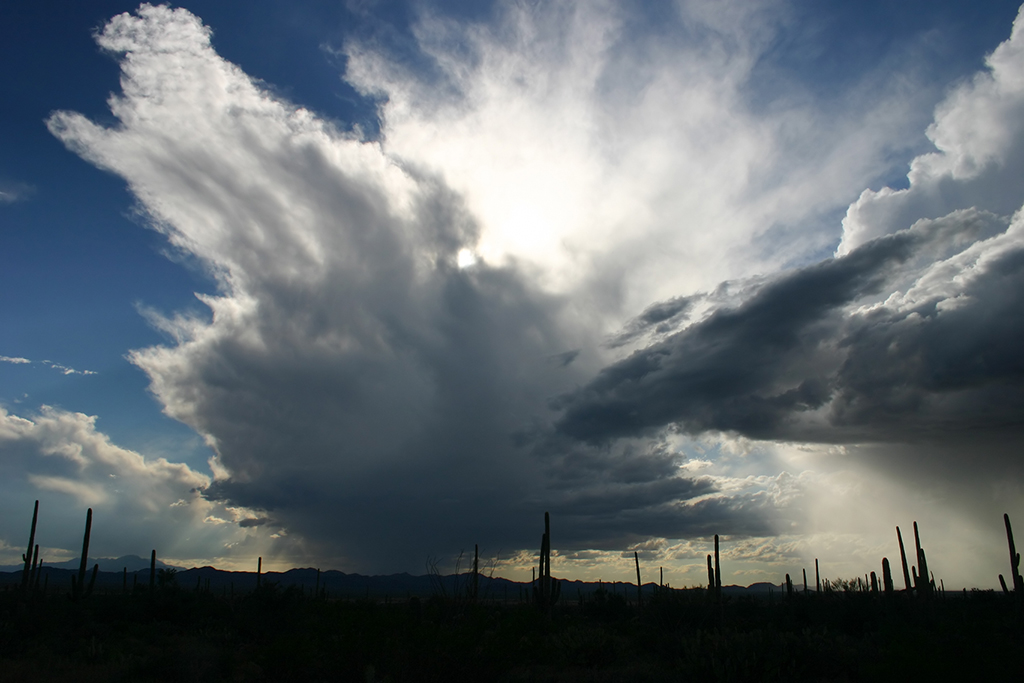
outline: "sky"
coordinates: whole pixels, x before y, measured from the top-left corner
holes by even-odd
[[[93,508],[92,556],[158,553],[166,562],[231,569],[307,566],[375,574],[451,569],[476,544],[495,575],[527,579],[550,511],[554,573],[567,578],[629,580],[635,550],[648,577],[661,566],[672,586],[700,585],[714,534],[722,535],[724,583],[778,582],[819,560],[823,577],[858,577],[898,558],[895,531],[918,521],[929,566],[947,587],[994,587],[1007,568],[1002,513],[1024,523],[1024,168],[1024,20],[1014,2],[606,1],[200,1],[176,5],[12,0],[0,14],[0,565],[21,561],[34,500],[39,499],[41,557],[56,562],[77,556],[86,508]]]

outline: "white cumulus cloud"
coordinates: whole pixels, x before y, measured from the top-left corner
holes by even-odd
[[[843,238],[837,253],[844,254],[875,237],[908,228],[917,220],[939,218],[957,210],[974,208],[1005,216],[1013,215],[1024,203],[1024,16],[1018,14],[1011,35],[988,56],[985,69],[966,82],[953,89],[937,108],[934,121],[926,130],[937,151],[914,158],[908,175],[909,187],[901,190],[883,188],[879,191],[865,190],[849,208],[843,223]]]
[[[226,546],[248,535],[236,524],[224,531],[204,522],[204,518],[214,515],[239,521],[250,512],[227,512],[223,506],[204,499],[201,492],[211,483],[208,477],[184,465],[161,458],[151,459],[113,444],[107,436],[96,429],[96,418],[45,406],[37,416],[21,417],[0,408],[0,469],[8,486],[19,484],[16,494],[5,494],[4,515],[9,518],[26,514],[33,498],[40,498],[40,543],[77,552],[86,507],[94,508],[93,553],[110,557],[131,554],[145,556],[154,547],[163,558],[231,558]]]

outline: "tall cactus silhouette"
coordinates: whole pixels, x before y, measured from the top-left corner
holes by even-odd
[[[894,591],[893,581],[890,566],[888,559],[883,557],[882,562],[884,591],[886,596],[891,596]]]
[[[39,546],[37,543],[34,549],[32,563],[28,585],[33,588],[36,585],[41,565],[39,558]]]
[[[1020,555],[1016,550],[1011,525],[1008,514],[1004,513],[1004,522],[1006,530],[1010,557],[1011,569],[1011,575],[1017,608],[1019,610],[1024,610],[1024,579],[1021,575],[1019,570],[1020,566]],[[1006,587],[1000,574],[1000,580],[1005,591]]]
[[[721,600],[722,587],[721,582],[721,571],[719,545],[719,537],[716,533],[714,537],[714,595],[717,602]]]
[[[920,542],[920,538],[917,521],[914,522],[915,545],[918,559],[917,574],[919,579],[918,586],[918,594],[924,597],[930,597],[932,592],[929,580],[930,575],[925,554]]]
[[[634,550],[634,557],[636,570],[637,580],[637,605],[638,607],[642,606],[642,591],[641,574],[638,556],[638,552]]]
[[[479,548],[478,544],[474,544],[474,557],[472,569],[472,582],[469,588],[470,599],[474,602],[477,601],[479,589]]]
[[[1011,574],[1013,581],[1014,590],[1019,591],[1024,591],[1024,579],[1021,575],[1019,570],[1020,564],[1020,554],[1016,552],[1012,529],[1008,514],[1004,513],[1004,522],[1006,530],[1011,564]]]
[[[539,607],[545,611],[549,610],[558,600],[560,593],[560,583],[551,577],[550,562],[551,539],[550,532],[550,514],[545,511],[545,530],[542,537],[537,584],[534,589],[534,598]]]
[[[905,583],[905,590],[910,591],[912,586],[911,581],[911,576],[909,570],[903,541],[899,526],[896,527],[896,528],[900,551],[902,565],[902,569]]]
[[[22,576],[22,588],[25,589],[29,584],[29,575],[31,567],[33,554],[33,548],[35,544],[35,538],[39,506],[39,501],[36,500],[31,524],[30,535],[27,551],[23,556],[25,564]]]
[[[79,569],[76,582],[74,575],[72,578],[72,598],[76,599],[81,596],[86,591],[85,580],[87,568],[89,546],[93,513],[92,508],[88,508],[87,512],[82,551]],[[89,592],[91,592],[92,583],[90,583]]]

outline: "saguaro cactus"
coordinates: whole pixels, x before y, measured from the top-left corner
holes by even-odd
[[[33,549],[35,542],[35,536],[37,524],[39,501],[36,500],[31,524],[29,541],[27,550],[23,557],[25,563],[22,578],[22,589],[28,586],[30,567],[32,563]]]
[[[905,590],[910,591],[912,586],[910,573],[908,567],[904,545],[899,527],[897,526],[896,528],[900,551],[901,557],[902,567],[905,583]]]
[[[708,553],[707,558],[708,586],[709,594],[713,596],[715,592],[715,581],[712,555]]]
[[[550,532],[550,514],[545,511],[545,531],[542,537],[541,549],[539,563],[539,574],[535,594],[535,600],[542,610],[548,610],[557,602],[560,592],[560,583],[551,577],[550,562],[551,539]]]
[[[1021,575],[1019,570],[1020,564],[1020,554],[1016,552],[1012,529],[1008,514],[1004,513],[1004,522],[1006,530],[1010,557],[1011,569],[1011,574],[1014,590],[1020,593],[1024,593],[1024,579]]]
[[[638,607],[642,606],[642,590],[641,575],[639,561],[638,556],[638,552],[634,550],[634,555],[637,579],[637,605]]]
[[[479,578],[479,557],[478,553],[479,549],[478,544],[474,544],[474,557],[472,571],[472,583],[469,591],[471,600],[475,602],[478,596]]]
[[[892,596],[894,589],[890,566],[888,559],[883,557],[882,562],[884,591],[886,596]]]
[[[1004,513],[1004,522],[1006,530],[1010,557],[1011,569],[1011,575],[1016,603],[1016,607],[1018,611],[1024,611],[1024,579],[1021,575],[1019,570],[1020,564],[1020,555],[1016,550],[1009,518],[1008,514]],[[1005,583],[1000,575],[1000,580],[1005,590]]]
[[[932,593],[931,585],[929,581],[930,574],[928,570],[927,562],[924,550],[921,546],[918,525],[915,520],[914,525],[915,543],[918,560],[918,577],[920,578],[918,590],[919,594],[925,597],[930,597]]]
[[[714,580],[715,590],[714,592],[716,600],[721,600],[722,587],[721,584],[721,571],[719,547],[719,537],[716,533],[714,537]]]
[[[91,532],[92,516],[93,511],[90,507],[87,512],[82,552],[79,569],[77,577],[77,581],[72,576],[72,598],[77,599],[85,590],[85,579],[87,570],[88,552]]]
[[[30,587],[34,587],[36,583],[40,565],[39,558],[39,546],[37,543],[34,548],[32,559],[32,564],[28,584]],[[24,576],[23,578],[23,586],[24,584]]]

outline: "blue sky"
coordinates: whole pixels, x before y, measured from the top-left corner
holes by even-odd
[[[676,584],[699,583],[704,546],[715,532],[730,539],[735,582],[769,579],[828,556],[833,574],[862,574],[892,552],[892,526],[919,520],[952,584],[995,585],[1002,511],[1024,516],[1020,501],[1021,360],[1015,346],[1020,304],[1015,288],[1016,220],[1024,195],[1018,180],[1020,46],[1010,38],[1019,6],[1002,2],[409,3],[408,2],[202,2],[156,8],[126,3],[6,3],[1,13],[4,106],[0,112],[0,387],[3,506],[0,551],[16,561],[32,499],[42,499],[46,549],[55,560],[72,557],[84,508],[96,508],[98,554],[144,554],[152,547],[180,562],[246,567],[260,553],[273,563],[376,572],[420,570],[426,556],[448,557],[476,542],[497,555],[508,576],[526,575],[540,512],[551,509],[562,541],[561,572],[582,577],[613,576],[634,548],[677,573]],[[965,548],[992,562],[967,564]]]

